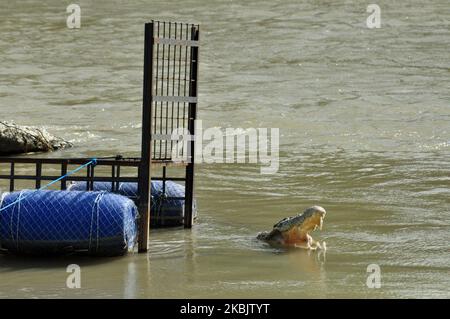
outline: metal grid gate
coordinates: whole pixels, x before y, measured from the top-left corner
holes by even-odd
[[[192,24],[153,21],[145,25],[144,74],[142,144],[142,157],[139,180],[139,192],[144,197],[140,210],[143,216],[149,216],[149,192],[143,191],[149,189],[151,180],[150,168],[152,163],[158,163],[163,165],[163,186],[167,180],[174,180],[167,174],[167,168],[174,163],[172,156],[173,145],[179,146],[172,139],[172,131],[180,129],[187,129],[190,136],[195,137],[195,121],[197,117],[198,62],[199,42],[199,26]],[[186,166],[185,175],[181,180],[185,181],[185,201],[184,228],[192,228],[194,187],[194,167],[195,139],[191,138],[188,147],[188,155],[184,149],[180,151],[186,158],[185,162],[176,164]],[[142,240],[146,240],[149,227],[149,218],[144,218],[140,231]],[[140,247],[147,246],[145,242],[140,242]]]

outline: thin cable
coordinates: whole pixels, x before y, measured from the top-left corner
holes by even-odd
[[[55,180],[40,188],[37,190],[43,190],[51,186],[65,178],[74,174],[86,167],[90,165],[96,165],[97,161],[95,158],[85,164],[82,165],[76,169],[72,171],[71,171]],[[17,200],[10,204],[2,208],[0,208],[0,212],[1,212],[12,206],[13,206],[28,197],[29,196],[25,196],[23,197],[19,196]]]

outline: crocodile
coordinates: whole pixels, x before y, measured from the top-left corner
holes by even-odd
[[[273,246],[293,247],[311,250],[322,249],[326,250],[326,242],[321,243],[313,239],[309,233],[316,230],[317,228],[322,229],[323,223],[326,213],[325,208],[318,206],[313,206],[308,208],[302,213],[295,216],[285,218],[274,225],[272,231],[268,232],[262,232],[257,235],[257,239],[264,241]]]

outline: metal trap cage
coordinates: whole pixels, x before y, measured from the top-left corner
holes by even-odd
[[[185,184],[185,195],[184,228],[192,228],[194,197],[194,186],[195,122],[197,115],[197,102],[199,43],[199,25],[158,21],[153,21],[145,24],[144,69],[142,119],[142,140],[140,157],[134,158],[115,156],[108,158],[98,158],[95,164],[88,164],[83,173],[62,178],[54,187],[60,190],[66,190],[69,182],[86,182],[86,191],[92,191],[96,182],[111,183],[111,192],[117,192],[121,183],[138,183],[138,193],[133,199],[137,204],[140,217],[139,221],[138,242],[139,252],[146,252],[148,248],[148,237],[150,222],[151,180],[162,180],[164,190],[167,181],[179,181]],[[86,158],[50,158],[0,157],[0,187],[7,185],[10,192],[22,189],[19,184],[28,181],[27,187],[40,189],[44,182],[53,181],[67,174],[71,167],[85,164],[92,159]],[[172,137],[173,131],[185,131],[190,137],[187,149],[176,149],[180,146]],[[172,175],[171,167],[181,168],[183,172],[182,176]],[[181,154],[184,160],[174,159],[173,153]],[[157,170],[161,171],[157,177],[152,173]],[[127,174],[123,174],[123,170],[127,170]],[[51,173],[47,173],[49,166]]]

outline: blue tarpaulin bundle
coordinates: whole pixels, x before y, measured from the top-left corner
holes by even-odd
[[[106,192],[54,191],[39,190],[25,190],[6,194],[0,202],[0,247],[14,253],[43,254],[56,254],[74,252],[86,253],[92,255],[122,255],[134,247],[137,235],[137,208],[133,201],[123,196]]]
[[[177,183],[170,181],[165,181],[165,191],[163,191],[164,187],[162,181],[151,181],[151,212],[150,221],[152,227],[161,227],[180,226],[184,224],[185,187]],[[138,187],[137,183],[119,183],[115,190],[119,194],[134,199],[138,198]],[[104,191],[111,192],[112,188],[112,184],[107,182],[95,182],[93,187],[94,191]],[[88,188],[86,182],[78,182],[71,185],[67,190],[74,191],[84,191]],[[196,218],[197,212],[195,199],[194,204],[193,216]]]

